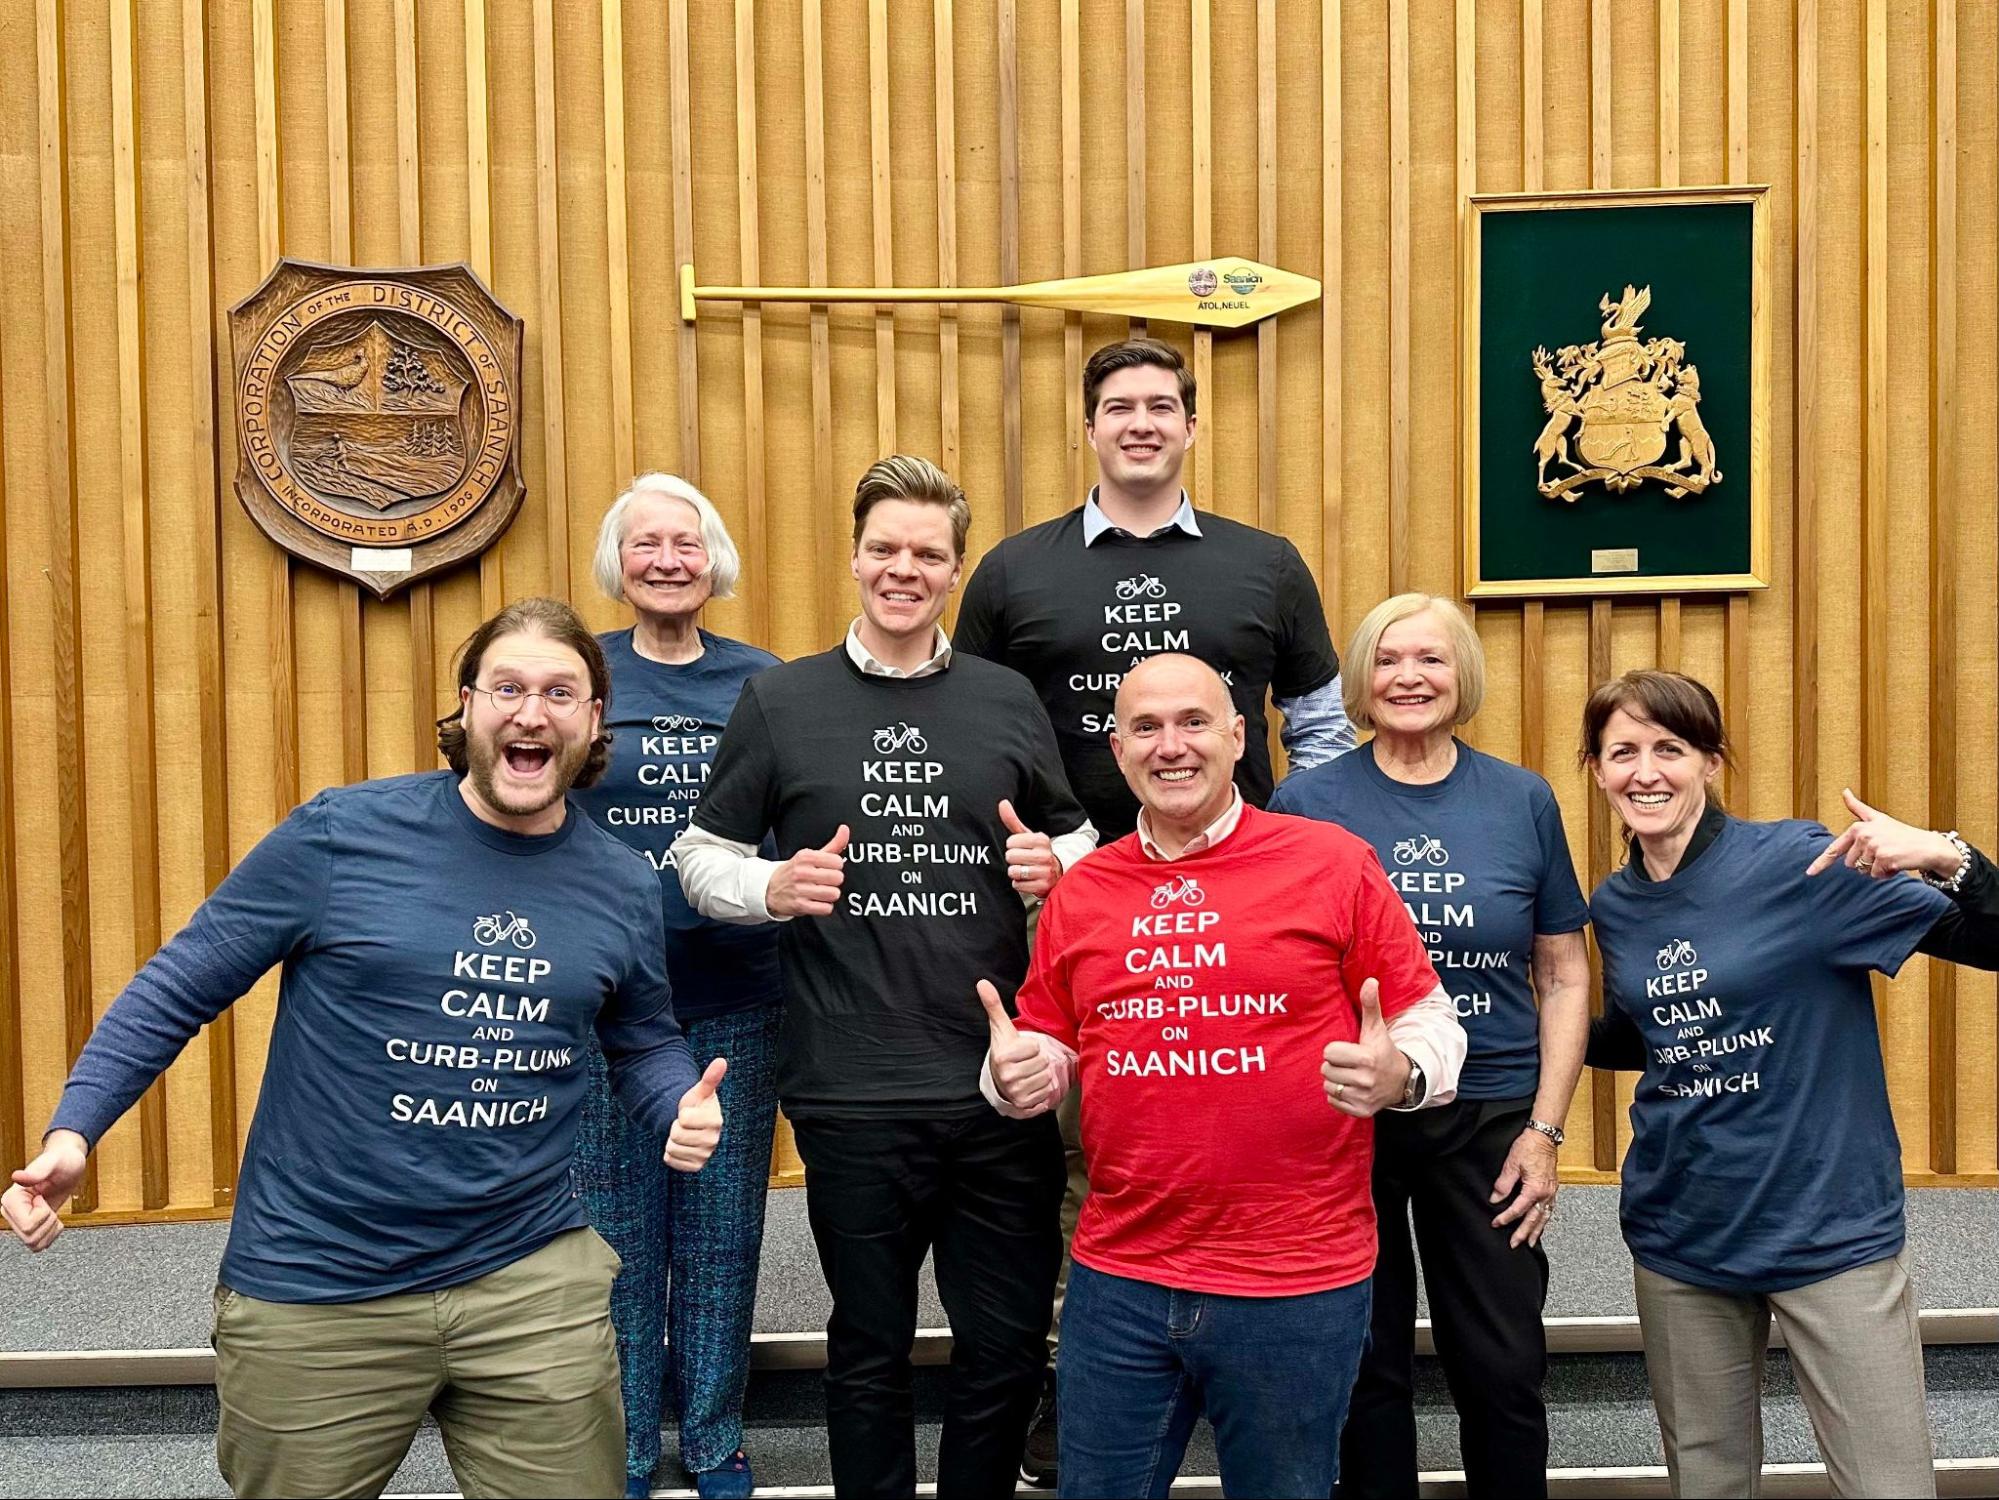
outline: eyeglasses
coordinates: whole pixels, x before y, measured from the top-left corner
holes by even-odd
[[[597,700],[578,694],[574,689],[559,685],[543,692],[529,692],[516,684],[504,683],[490,690],[472,685],[470,690],[485,697],[499,713],[509,717],[517,715],[531,699],[539,698],[550,715],[559,719],[569,719],[585,704]]]

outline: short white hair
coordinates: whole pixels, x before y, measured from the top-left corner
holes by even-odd
[[[709,557],[707,575],[711,581],[711,597],[718,600],[733,597],[741,571],[740,554],[714,504],[692,484],[675,475],[659,472],[642,473],[609,507],[600,526],[593,561],[593,576],[601,592],[614,601],[624,602],[621,552],[630,511],[640,497],[655,496],[683,501],[697,513],[699,534]]]

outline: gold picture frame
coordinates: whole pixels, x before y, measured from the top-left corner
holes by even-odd
[[[1460,436],[1463,597],[1484,599],[1747,592],[1770,583],[1769,433],[1771,374],[1771,280],[1768,185],[1472,195],[1463,215],[1460,336],[1463,401]],[[1665,347],[1660,381],[1669,391],[1683,357],[1690,394],[1673,403],[1717,488],[1704,494],[1705,477],[1667,479],[1666,470],[1690,465],[1687,445],[1677,466],[1656,455],[1633,474],[1591,467],[1580,479],[1609,477],[1609,493],[1547,480],[1549,450],[1561,447],[1559,406],[1588,426],[1590,414],[1567,402],[1561,383],[1540,385],[1548,420],[1539,440],[1523,422],[1542,423],[1543,410],[1532,402],[1536,370],[1549,377],[1547,350],[1524,338],[1485,348],[1488,224],[1499,273],[1511,278],[1496,318],[1506,325],[1560,308],[1562,327],[1548,329],[1549,345],[1601,311],[1606,338],[1632,340],[1635,320],[1651,303],[1651,279],[1667,283],[1671,295],[1649,315],[1668,333],[1693,310],[1709,331],[1699,348],[1670,339],[1621,346],[1626,366]],[[1692,360],[1709,359],[1718,377],[1702,413],[1728,435],[1718,470],[1707,431],[1692,413],[1703,397]],[[1641,550],[1608,535],[1622,524],[1651,543],[1666,535],[1668,561],[1658,571],[1640,572]],[[1596,343],[1562,348],[1576,390],[1600,370]],[[1702,288],[1700,263],[1685,252],[1704,235],[1716,236],[1714,285]],[[1639,387],[1659,420],[1649,446],[1662,446],[1670,423],[1664,395]],[[1596,247],[1567,260],[1554,249],[1563,233]],[[1697,503],[1700,527],[1659,527],[1662,517],[1675,522]],[[1632,432],[1639,424],[1633,412],[1613,413]],[[1551,567],[1522,560],[1538,548]],[[1712,570],[1698,566],[1703,550],[1717,561]]]

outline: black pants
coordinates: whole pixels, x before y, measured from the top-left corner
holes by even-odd
[[[1530,1115],[1531,1098],[1501,1101],[1466,1100],[1415,1113],[1377,1115],[1373,1191],[1380,1223],[1370,1347],[1363,1359],[1342,1440],[1341,1500],[1415,1500],[1418,1469],[1413,1393],[1416,1279],[1410,1236],[1412,1218],[1439,1357],[1459,1416],[1461,1458],[1471,1496],[1545,1497],[1548,1429],[1542,1388],[1547,1368],[1543,1320],[1548,1262],[1540,1248],[1509,1249],[1513,1224],[1495,1230],[1490,1194],[1510,1148]]]
[[[825,1377],[831,1468],[840,1497],[911,1496],[916,1485],[910,1354],[916,1325],[918,1273],[926,1252],[934,1249],[936,1280],[953,1332],[952,1372],[939,1461],[939,1497],[1010,1497],[1046,1363],[1054,1283],[1061,1252],[1059,1212],[1065,1179],[1061,1140],[1052,1114],[1022,1123],[981,1107],[974,1115],[943,1120],[808,1118],[792,1122],[806,1173],[807,1214],[833,1302]]]

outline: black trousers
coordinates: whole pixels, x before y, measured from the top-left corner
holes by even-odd
[[[1439,1357],[1458,1413],[1463,1466],[1471,1496],[1543,1497],[1547,1494],[1546,1345],[1542,1316],[1548,1280],[1548,1259],[1540,1248],[1508,1248],[1514,1225],[1493,1229],[1492,1186],[1531,1111],[1531,1098],[1502,1101],[1463,1100],[1431,1110],[1377,1116],[1373,1184],[1380,1238],[1369,1349],[1363,1359],[1342,1441],[1340,1496],[1345,1500],[1415,1500],[1418,1473],[1413,1391],[1416,1289],[1411,1221]]]
[[[836,1493],[842,1497],[913,1496],[916,1484],[910,1351],[916,1326],[918,1273],[926,1253],[934,1250],[936,1280],[953,1332],[952,1376],[939,1458],[939,1497],[1010,1497],[1045,1367],[1055,1277],[1061,1254],[1059,1211],[1066,1177],[1061,1142],[1053,1115],[1013,1122],[982,1106],[974,1115],[943,1120],[806,1118],[792,1122],[806,1175],[808,1217],[832,1300],[825,1378],[831,1465]]]

